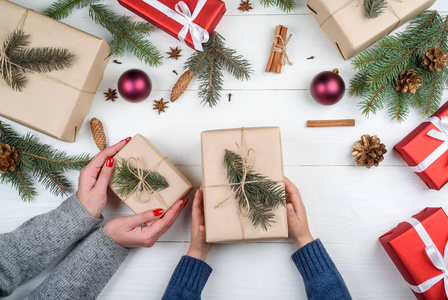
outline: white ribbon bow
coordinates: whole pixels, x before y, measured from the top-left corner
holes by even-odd
[[[209,33],[203,28],[195,23],[193,22],[199,14],[205,4],[208,0],[199,0],[192,14],[189,8],[186,3],[182,1],[178,2],[175,6],[175,11],[160,2],[156,0],[143,0],[143,1],[167,16],[171,18],[177,22],[183,25],[183,27],[178,34],[179,40],[185,43],[185,39],[189,31],[193,41],[194,48],[199,51],[203,51],[202,43],[206,43],[209,39]]]
[[[423,293],[430,289],[438,282],[443,279],[446,296],[448,296],[448,241],[444,250],[444,256],[442,256],[429,235],[421,223],[415,218],[411,218],[408,222],[412,225],[426,246],[425,250],[429,258],[434,266],[438,269],[442,271],[442,274],[436,276],[426,281],[421,284],[416,286],[410,284],[410,287],[414,292],[419,293]]]
[[[418,165],[411,168],[415,172],[423,172],[427,168],[445,153],[448,149],[448,117],[443,117],[440,119],[437,117],[432,117],[423,122],[429,122],[435,125],[438,130],[433,129],[427,133],[427,135],[438,140],[443,141],[443,143],[434,151],[422,162]]]

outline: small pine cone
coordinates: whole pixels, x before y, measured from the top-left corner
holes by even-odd
[[[186,72],[181,75],[179,79],[174,86],[172,90],[170,98],[171,102],[174,102],[184,93],[191,81],[194,76],[194,72],[191,70],[187,70]]]
[[[385,144],[381,143],[380,139],[376,135],[371,137],[370,135],[363,135],[360,140],[354,143],[353,148],[352,154],[355,158],[355,160],[358,166],[364,166],[370,168],[373,166],[378,166],[380,162],[384,160],[384,154],[387,153]]]
[[[16,167],[16,164],[19,159],[19,155],[17,150],[13,147],[7,144],[0,143],[0,174],[3,174],[8,171],[14,171]]]
[[[423,56],[423,58],[422,65],[426,68],[424,69],[428,69],[433,72],[435,71],[440,72],[445,68],[447,67],[448,59],[448,53],[444,52],[443,49],[437,46],[433,46],[433,47],[427,50]]]
[[[106,149],[106,137],[102,123],[99,119],[95,118],[91,118],[90,125],[93,138],[96,144],[100,151]]]
[[[421,86],[422,86],[422,78],[420,77],[418,72],[413,70],[403,70],[396,79],[396,90],[405,93],[410,93],[415,94],[417,89]]]

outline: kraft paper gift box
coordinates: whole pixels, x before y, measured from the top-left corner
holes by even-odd
[[[379,39],[388,35],[395,29],[409,21],[427,9],[434,4],[436,0],[387,0],[387,6],[382,14],[376,18],[369,19],[365,14],[363,8],[363,4],[361,0],[308,0],[307,5],[318,24],[345,60],[349,59],[368,47]]]
[[[224,2],[217,0],[121,0],[117,0],[120,4],[154,25],[177,39],[182,40],[179,36],[183,36],[183,39],[187,45],[196,50],[202,50],[200,41],[205,34],[211,34],[219,23],[226,10]],[[195,25],[189,27],[187,19],[190,19]],[[192,37],[192,30],[194,31],[193,36],[196,36],[196,44]]]
[[[184,197],[192,190],[192,185],[184,175],[156,148],[145,138],[142,135],[138,134],[122,148],[114,157],[115,170],[110,182],[109,186],[114,193],[136,214],[149,210],[161,208],[166,212],[175,202]],[[150,195],[141,194],[140,200],[137,195],[137,191],[134,191],[127,196],[120,196],[117,192],[117,186],[112,182],[117,173],[117,167],[121,164],[122,160],[129,161],[131,166],[140,168],[146,170],[156,171],[162,175],[168,183],[168,187]],[[141,165],[136,162],[137,159]],[[128,160],[133,157],[132,161]]]
[[[431,189],[440,190],[448,181],[448,102],[441,106],[438,110],[432,117],[422,123],[394,147],[394,149],[412,169],[426,184]]]
[[[63,141],[74,142],[85,117],[88,113],[94,96],[103,77],[103,73],[107,65],[110,49],[107,42],[77,29],[8,1],[0,0],[0,41],[2,45],[7,38],[16,28],[24,31],[28,35],[29,47],[48,47],[65,48],[74,56],[71,67],[62,70],[36,74],[25,73],[27,83],[21,92],[15,91],[0,78],[0,115],[4,117]]]
[[[276,209],[272,211],[275,215],[271,226],[265,231],[260,226],[255,228],[248,217],[242,215],[239,211],[237,202],[227,180],[225,168],[223,162],[226,149],[239,154],[243,143],[245,149],[253,151],[254,158],[253,167],[254,171],[268,177],[271,181],[276,181],[284,187],[284,180],[282,152],[280,130],[276,127],[263,127],[261,128],[246,128],[206,131],[202,133],[202,160],[204,207],[206,234],[206,242],[225,242],[263,239],[284,238],[288,237],[287,216],[285,207],[281,205]]]
[[[448,267],[445,262],[448,254],[448,249],[447,245],[448,237],[448,220],[447,216],[442,208],[427,208],[414,216],[406,222],[403,222],[393,229],[379,238],[380,242],[415,295],[417,299],[425,300],[447,299],[445,284],[447,284],[448,277],[444,273]]]

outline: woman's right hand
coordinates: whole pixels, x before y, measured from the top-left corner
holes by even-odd
[[[314,239],[311,234],[309,229],[305,207],[302,201],[300,193],[298,189],[289,179],[285,177],[285,185],[288,195],[288,202],[286,207],[287,209],[288,226],[290,237],[295,243],[298,249],[313,241]]]

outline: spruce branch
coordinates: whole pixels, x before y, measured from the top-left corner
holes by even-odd
[[[22,136],[18,134],[7,124],[0,122],[0,143],[8,145],[15,148],[19,156],[16,166],[14,170],[7,170],[4,174],[0,174],[0,183],[8,183],[18,191],[20,197],[25,201],[31,201],[37,194],[34,185],[34,178],[55,195],[65,195],[71,192],[72,188],[71,184],[63,173],[68,170],[79,170],[87,165],[91,159],[90,155],[85,154],[70,156],[64,152],[53,148],[49,145],[40,143],[32,134],[27,134]],[[0,159],[0,166],[6,162]]]
[[[126,161],[127,160],[122,159],[116,167],[116,175],[114,178],[113,182],[117,187],[117,192],[121,197],[125,197],[134,191],[141,180],[134,174],[138,174],[138,170],[137,167],[129,166]],[[153,191],[159,191],[165,189],[169,186],[165,178],[161,174],[156,171],[146,170],[142,170],[142,174],[146,181]],[[139,190],[142,191],[142,188]]]
[[[223,70],[225,70],[234,77],[239,80],[248,80],[253,71],[249,62],[240,55],[238,55],[234,49],[227,48],[225,45],[225,40],[218,32],[213,32],[210,36],[209,41],[203,45],[204,52],[195,52],[185,63],[184,68],[191,70],[198,76],[199,84],[198,96],[202,99],[202,103],[207,104],[211,107],[216,106],[221,98],[220,93],[223,87]]]
[[[260,3],[265,7],[269,7],[276,6],[280,8],[282,10],[286,12],[289,12],[293,10],[296,6],[295,0],[260,0]]]
[[[370,19],[375,18],[382,14],[387,5],[387,0],[363,0],[363,6],[366,17]]]
[[[59,20],[66,18],[75,10],[84,8],[89,6],[89,5],[97,3],[103,0],[57,0],[50,5],[44,12],[44,14],[54,19]]]
[[[133,22],[130,16],[120,16],[106,6],[101,4],[96,5],[89,5],[89,14],[93,21],[108,30],[113,37],[112,41],[110,42],[111,48],[111,55],[118,56],[122,56],[125,50],[128,50],[140,60],[151,66],[161,66],[163,57],[159,50],[149,41],[145,39],[154,28],[148,22]]]
[[[235,197],[242,212],[247,211],[253,226],[256,227],[260,226],[263,230],[267,231],[268,227],[273,223],[272,219],[275,215],[272,211],[279,207],[286,205],[286,196],[285,189],[277,182],[271,180],[267,177],[255,172],[254,170],[249,169],[249,166],[244,166],[245,162],[241,156],[229,150],[225,150],[224,161],[224,166],[226,169],[228,182],[231,184],[231,190],[235,192]],[[244,174],[246,168],[246,175],[245,184],[241,186]]]

